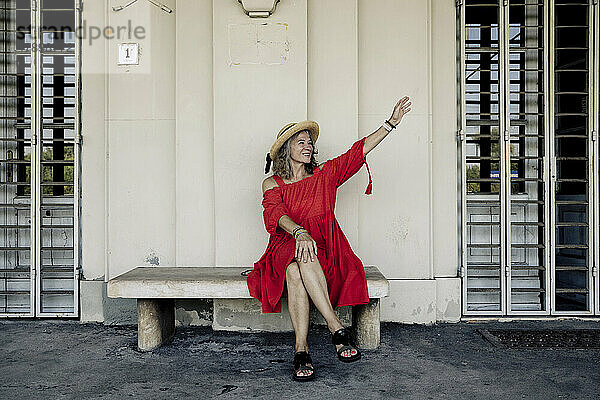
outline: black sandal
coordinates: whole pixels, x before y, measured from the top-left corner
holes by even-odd
[[[358,360],[362,357],[359,349],[354,346],[351,340],[349,331],[345,328],[341,328],[332,334],[332,344],[337,345],[342,344],[343,346],[337,351],[338,359],[343,362],[353,362]],[[353,350],[353,349],[357,351],[357,354],[349,356],[342,356],[341,353],[347,350]]]
[[[293,378],[297,381],[308,381],[314,379],[314,368],[307,364],[312,364],[312,360],[310,355],[305,351],[300,351],[295,353],[293,362],[294,370]],[[302,376],[298,375],[299,371],[311,372],[311,374]]]

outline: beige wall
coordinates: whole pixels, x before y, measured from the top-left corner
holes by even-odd
[[[84,62],[105,63],[104,73],[83,75],[83,206],[82,225],[84,274],[91,279],[103,276],[107,280],[139,265],[252,265],[264,251],[268,238],[262,222],[260,183],[264,177],[264,157],[282,124],[310,118],[320,122],[319,161],[324,161],[346,151],[353,142],[377,129],[402,95],[411,96],[413,112],[367,157],[373,177],[373,195],[363,195],[368,180],[365,167],[339,190],[336,214],[351,244],[364,263],[377,265],[391,282],[391,296],[381,304],[384,320],[408,322],[429,322],[458,319],[453,305],[461,297],[456,272],[457,256],[456,209],[456,140],[455,17],[453,0],[282,0],[269,20],[249,20],[238,2],[233,0],[165,1],[176,12],[167,15],[145,1],[117,14],[89,0],[95,7],[84,7],[84,16],[116,24],[143,14],[149,21],[151,39],[141,45],[140,65],[125,70],[116,65],[116,41],[84,50]],[[229,25],[265,22],[287,24],[289,54],[282,64],[230,64]]]
[[[175,16],[166,14],[148,2],[142,2],[119,13],[109,12],[108,24],[116,26],[126,25],[128,19],[135,21],[131,13],[141,14],[148,23],[151,40],[141,44],[140,66],[134,67],[117,66],[117,42],[109,43],[107,54],[108,90],[106,120],[107,124],[108,182],[107,210],[108,236],[107,248],[108,258],[107,280],[126,271],[136,264],[175,264],[175,69],[173,63],[175,56]],[[175,8],[175,0],[164,2],[171,7]],[[112,6],[120,1],[109,1]]]
[[[368,157],[373,178],[373,196],[361,197],[359,218],[360,238],[359,252],[365,261],[379,266],[386,277],[394,279],[431,279],[430,232],[430,145],[429,108],[430,92],[428,48],[429,44],[428,1],[365,1],[359,1],[359,131],[363,136],[376,128],[388,117],[395,102],[404,95],[409,95],[412,100],[412,111],[402,122],[402,126],[387,137]]]
[[[174,67],[176,71],[176,202],[175,206],[176,218],[176,260],[178,264],[205,265],[214,265],[215,261],[215,198],[214,171],[213,64],[213,13],[212,0],[181,0],[176,2],[176,61]]]
[[[457,231],[458,217],[457,213],[458,205],[457,188],[458,183],[456,125],[457,127],[457,87],[456,48],[454,39],[456,35],[455,10],[455,1],[433,1],[432,18],[431,72],[432,102],[430,115],[433,140],[432,147],[433,213],[433,264],[435,277],[457,277],[458,259],[458,240]]]
[[[278,22],[289,23],[287,31],[289,46],[288,60],[280,65],[247,64],[229,65],[230,49],[228,27],[232,24],[246,24],[251,22],[237,2],[213,0],[213,41],[214,45],[213,62],[214,145],[215,229],[214,238],[217,265],[248,265],[259,259],[266,246],[267,234],[262,226],[261,183],[264,178],[265,156],[281,126],[290,121],[306,120],[307,100],[306,0],[285,1],[278,5],[276,14],[267,21],[271,24]]]
[[[350,148],[354,141],[359,138],[358,125],[358,3],[354,0],[334,0],[330,1],[308,0],[308,118],[319,123],[321,134],[316,145],[319,151],[318,161],[322,162],[336,156]],[[340,225],[351,244],[358,244],[358,206],[360,194],[364,192],[368,179],[362,172],[339,188],[336,206],[336,215]]]
[[[106,173],[105,165],[106,157],[105,151],[106,129],[105,125],[106,103],[106,74],[104,73],[105,57],[105,43],[101,41],[96,41],[91,44],[84,40],[82,48],[82,59],[81,63],[82,77],[81,82],[82,88],[81,125],[83,142],[81,147],[82,181],[81,237],[82,265],[85,278],[89,280],[104,278],[106,258],[106,246],[105,237],[106,217],[105,213]],[[91,24],[102,26],[106,25],[105,3],[88,1],[82,11],[82,19]]]

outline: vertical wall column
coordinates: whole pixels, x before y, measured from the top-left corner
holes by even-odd
[[[81,264],[83,271],[83,277],[80,281],[80,322],[100,322],[105,319],[102,305],[102,293],[105,275],[107,255],[105,238],[106,218],[105,212],[106,184],[106,155],[105,151],[106,131],[105,119],[106,111],[106,66],[105,41],[101,40],[89,41],[81,40],[81,132],[85,142],[81,148],[81,215],[80,219],[81,239]],[[87,21],[88,25],[105,26],[107,4],[103,2],[85,1],[82,11],[82,20]]]
[[[432,167],[432,223],[433,271],[436,283],[436,321],[459,321],[461,314],[461,282],[458,276],[458,254],[459,238],[458,233],[457,186],[458,182],[456,130],[457,116],[457,75],[456,42],[456,2],[453,0],[431,1],[431,87]]]
[[[457,277],[458,245],[459,241],[457,229],[458,220],[457,205],[458,197],[449,195],[457,192],[457,146],[456,141],[457,103],[456,18],[456,4],[454,0],[432,1],[432,36],[431,40],[432,100],[432,147],[433,169],[432,173],[433,185],[433,264],[435,277]]]

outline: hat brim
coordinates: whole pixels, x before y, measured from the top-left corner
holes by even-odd
[[[313,143],[316,143],[319,135],[319,125],[314,121],[306,120],[294,124],[286,130],[284,127],[284,132],[279,136],[277,138],[270,150],[270,157],[274,161],[282,145],[291,137],[298,132],[305,130],[307,130],[311,136]]]

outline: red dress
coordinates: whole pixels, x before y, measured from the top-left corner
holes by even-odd
[[[247,277],[247,283],[251,296],[261,301],[263,313],[281,312],[280,300],[285,286],[286,268],[295,257],[295,241],[292,235],[284,231],[277,223],[282,215],[288,215],[292,220],[306,229],[317,244],[317,256],[326,278],[332,307],[369,303],[369,299],[363,263],[353,252],[334,215],[337,188],[357,172],[364,162],[369,173],[369,184],[365,193],[371,194],[372,182],[370,172],[363,153],[364,137],[354,143],[348,151],[341,155],[325,162],[321,170],[317,166],[312,176],[287,185],[279,176],[273,176],[279,185],[264,192],[262,204],[264,209],[263,214],[265,226],[270,235],[266,250]]]

